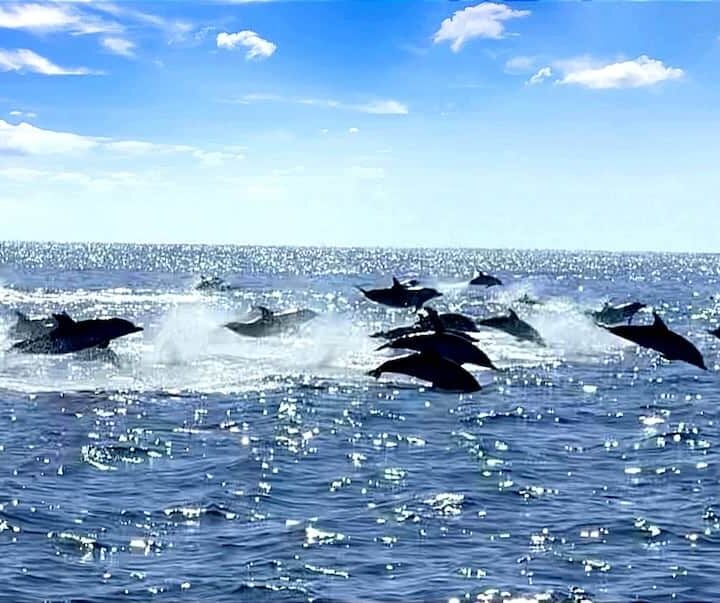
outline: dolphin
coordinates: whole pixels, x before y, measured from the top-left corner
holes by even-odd
[[[106,348],[111,340],[134,333],[142,331],[143,329],[126,320],[118,318],[75,321],[65,313],[52,315],[57,323],[57,327],[48,333],[39,337],[24,340],[13,345],[12,349],[25,353],[46,354],[65,354],[77,352],[92,348]]]
[[[408,326],[399,327],[385,331],[373,333],[370,337],[377,338],[394,339],[408,335],[438,330],[438,320],[442,329],[451,331],[455,334],[471,341],[476,341],[464,332],[478,332],[477,326],[473,320],[461,314],[455,313],[442,313],[438,314],[433,308],[426,307],[422,310],[427,314],[418,318],[415,324]],[[438,318],[432,319],[433,315]]]
[[[720,338],[720,327],[719,327],[714,330],[708,330],[708,333],[718,338]]]
[[[367,298],[378,303],[392,307],[399,308],[403,308],[414,307],[417,311],[429,300],[440,296],[443,294],[432,288],[403,285],[397,278],[393,277],[393,283],[391,287],[386,288],[366,290],[360,287],[357,287]]]
[[[648,306],[639,302],[634,302],[617,305],[612,305],[606,302],[601,310],[587,313],[589,316],[593,317],[596,322],[608,325],[616,325],[627,321],[630,325],[634,316],[638,311]]]
[[[478,327],[474,320],[460,313],[438,313],[433,307],[424,307],[425,316],[420,318],[419,322],[423,325],[437,325],[438,320],[443,328],[466,332],[478,332]]]
[[[15,311],[17,321],[11,328],[8,335],[13,339],[18,340],[31,339],[45,335],[57,327],[57,321],[52,317],[45,318],[31,319],[21,311]]]
[[[539,333],[530,325],[526,322],[520,319],[513,309],[509,309],[508,316],[493,317],[479,321],[478,325],[499,329],[521,340],[526,340],[534,342],[539,345],[544,346],[546,345]]]
[[[304,309],[280,313],[276,313],[263,306],[256,306],[254,309],[260,312],[260,316],[254,320],[247,322],[230,322],[222,325],[237,334],[256,338],[279,334],[292,329],[316,317],[317,313],[309,309]]]
[[[488,287],[497,286],[502,285],[502,281],[496,277],[491,275],[487,274],[480,270],[478,270],[478,275],[470,281],[470,285],[476,285]]]
[[[238,289],[236,287],[227,283],[221,278],[216,276],[208,277],[202,275],[200,278],[200,282],[196,285],[195,289],[199,291],[229,291]]]
[[[658,352],[667,360],[680,360],[702,369],[707,370],[701,353],[692,343],[680,335],[670,330],[658,314],[653,312],[654,321],[652,325],[635,326],[631,325],[612,326],[600,325],[601,327],[618,336],[643,347],[652,349]]]
[[[541,305],[544,303],[539,300],[535,299],[531,297],[526,293],[516,300],[516,302],[528,305]]]
[[[454,362],[459,365],[468,364],[474,364],[478,366],[498,370],[483,351],[465,339],[449,332],[431,333],[405,336],[380,346],[377,350],[388,349],[386,348],[412,350],[423,353],[432,353]]]
[[[383,373],[396,373],[411,376],[431,383],[434,388],[441,390],[466,393],[478,391],[482,388],[473,375],[456,363],[435,354],[425,353],[417,353],[406,356],[390,359],[367,373],[371,377],[379,378]]]

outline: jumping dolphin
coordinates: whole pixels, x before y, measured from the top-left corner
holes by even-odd
[[[467,393],[478,391],[482,388],[473,375],[459,365],[438,355],[425,353],[418,353],[391,359],[383,363],[375,369],[371,370],[367,374],[378,379],[384,373],[396,373],[411,376],[431,383],[434,388],[449,391]]]
[[[392,307],[399,308],[403,308],[414,307],[417,311],[429,300],[442,295],[443,294],[434,289],[425,287],[410,287],[399,282],[397,278],[393,277],[393,282],[392,287],[386,288],[367,290],[357,287],[367,298],[378,303]]]
[[[465,339],[450,332],[438,332],[405,336],[380,346],[378,350],[390,348],[413,350],[419,352],[436,354],[459,365],[468,364],[474,364],[478,366],[498,370],[483,351]]]
[[[526,322],[520,319],[513,309],[509,309],[509,316],[502,316],[485,319],[478,322],[479,325],[493,328],[501,330],[521,340],[526,340],[534,342],[539,345],[544,346],[546,345],[539,333],[530,325]]]
[[[45,335],[19,342],[12,346],[12,349],[25,353],[48,354],[68,354],[92,348],[106,348],[111,340],[134,333],[142,331],[143,329],[126,320],[118,318],[76,321],[66,314],[52,314],[58,326]]]
[[[17,340],[32,339],[45,335],[57,327],[57,321],[52,317],[35,319],[31,319],[21,311],[15,311],[17,321],[11,328],[8,335],[13,339]]]
[[[209,277],[203,276],[200,277],[200,282],[196,285],[195,289],[199,291],[229,291],[238,289],[236,287],[227,283],[222,278],[215,276]]]
[[[304,309],[279,313],[275,313],[263,306],[256,306],[255,310],[259,311],[260,316],[254,320],[247,322],[230,322],[223,325],[228,329],[240,335],[258,338],[278,334],[292,329],[316,317],[317,313],[309,309]]]
[[[502,285],[502,281],[496,277],[491,275],[487,274],[480,270],[478,270],[478,275],[470,281],[470,285],[476,285],[488,287],[497,286]]]
[[[720,338],[720,327],[719,327],[714,330],[708,330],[708,333],[718,338]]]
[[[633,318],[638,311],[648,306],[639,302],[634,302],[618,305],[612,305],[606,302],[601,310],[597,311],[589,312],[588,315],[594,318],[596,322],[608,325],[616,325],[626,321],[631,324]]]
[[[528,305],[541,305],[544,303],[539,300],[535,299],[531,297],[526,293],[516,300],[516,302]]]
[[[653,312],[654,321],[652,325],[635,326],[625,325],[612,327],[603,325],[599,325],[613,334],[630,341],[640,346],[652,349],[658,352],[667,360],[680,360],[707,371],[702,355],[698,349],[689,341],[680,335],[670,330],[657,313]]]
[[[433,308],[426,307],[422,310],[427,314],[424,316],[420,316],[413,325],[394,328],[387,331],[382,331],[374,333],[370,336],[374,338],[394,339],[408,335],[434,330],[436,330],[436,326],[431,318],[433,312],[442,325],[444,329],[449,330],[464,335],[465,332],[478,332],[477,324],[470,318],[458,313],[442,313],[438,314]],[[466,336],[471,341],[475,341],[472,337]]]

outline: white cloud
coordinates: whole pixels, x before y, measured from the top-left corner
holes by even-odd
[[[170,154],[184,154],[208,166],[218,165],[230,161],[243,159],[244,155],[235,148],[227,147],[220,150],[208,150],[189,145],[180,145],[131,140],[118,140],[102,137],[85,136],[73,133],[43,129],[24,122],[14,125],[0,119],[0,152],[28,155],[49,155],[81,153],[91,150],[101,150],[123,155]]]
[[[534,70],[537,63],[537,58],[532,56],[516,56],[507,60],[505,64],[505,72],[511,74],[521,74],[531,72]]]
[[[256,32],[248,30],[244,30],[236,33],[220,32],[216,37],[217,47],[229,50],[234,50],[239,46],[247,48],[246,59],[261,59],[270,57],[276,51],[277,47],[274,43],[260,37]]]
[[[33,112],[27,112],[19,110],[13,110],[9,112],[9,115],[13,117],[20,117],[29,118],[29,119],[37,117],[37,114]]]
[[[135,43],[127,39],[118,37],[106,37],[101,40],[102,46],[111,53],[130,58],[135,56],[134,50],[136,46]]]
[[[0,119],[0,152],[12,152],[30,155],[49,154],[61,154],[86,151],[98,145],[97,139],[66,132],[61,132],[42,129],[27,123],[22,123],[14,125]]]
[[[637,88],[651,86],[667,80],[673,80],[681,78],[684,74],[682,69],[666,66],[662,61],[650,58],[646,55],[642,55],[635,59],[596,66],[591,65],[587,59],[572,61],[559,62],[558,65],[564,70],[564,77],[557,82],[561,84],[577,85],[592,89]]]
[[[552,77],[552,69],[549,67],[543,67],[537,71],[534,75],[532,75],[526,83],[530,85],[536,85],[551,77]]]
[[[372,114],[404,115],[409,113],[408,107],[404,104],[394,100],[385,100],[372,102],[362,105],[356,105],[355,108],[359,111]]]
[[[474,38],[482,38],[499,39],[504,37],[505,27],[505,21],[516,18],[525,17],[531,13],[527,10],[517,10],[501,3],[483,2],[483,3],[457,11],[451,17],[444,20],[439,29],[432,38],[435,44],[449,40],[453,52],[458,52],[466,42]]]
[[[351,134],[355,134],[359,133],[359,129],[356,127],[351,127],[348,129],[348,133]]]
[[[65,4],[38,3],[0,4],[0,28],[26,30],[39,33],[63,31],[78,35],[104,33],[118,33],[124,30],[120,24],[104,20],[95,15],[77,11],[73,6]]]
[[[267,94],[255,93],[253,94],[247,94],[234,101],[243,104],[249,104],[261,102],[279,102],[353,111],[371,114],[398,115],[405,115],[409,113],[408,105],[392,99],[378,100],[362,103],[347,103],[334,99],[327,99],[292,97],[286,97],[275,94]]]
[[[28,49],[24,49],[8,50],[0,49],[0,71],[15,71],[23,73],[29,72],[52,76],[67,75],[98,75],[102,73],[82,67],[78,68],[64,68],[53,63],[48,59]]]

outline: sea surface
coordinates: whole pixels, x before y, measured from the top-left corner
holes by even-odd
[[[0,601],[414,602],[419,601],[720,601],[720,497],[718,463],[720,440],[720,341],[705,332],[720,322],[720,256],[529,251],[343,249],[0,243]],[[485,388],[474,395],[438,393],[411,379],[386,375],[377,381],[364,374],[388,357],[369,333],[414,321],[413,312],[381,307],[363,298],[354,286],[385,286],[393,275],[418,278],[445,293],[430,305],[480,318],[504,313],[510,305],[548,341],[546,349],[485,328],[479,333],[480,345],[503,371],[472,370]],[[123,365],[9,353],[8,331],[16,308],[36,317],[65,310],[77,319],[120,315],[146,330],[111,343]],[[585,313],[608,301],[642,300],[657,308],[671,328],[690,338],[704,354],[709,371],[665,361],[594,326]],[[225,321],[244,318],[256,303],[280,310],[305,306],[322,314],[295,335],[246,340],[219,326]],[[241,288],[235,292],[201,293],[193,289],[201,274],[220,276]],[[489,289],[466,286],[477,266],[499,276],[506,285]],[[529,305],[515,301],[525,294],[544,303]],[[641,311],[635,322],[649,323],[651,314]]]

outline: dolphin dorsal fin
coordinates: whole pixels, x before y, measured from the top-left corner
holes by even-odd
[[[440,333],[445,331],[445,327],[442,321],[439,317],[438,312],[434,308],[426,307],[425,310],[427,318],[432,327],[436,332]]]
[[[265,306],[261,306],[257,305],[259,306],[255,306],[255,309],[259,311],[263,320],[268,320],[272,319],[274,313],[266,307]]]
[[[402,284],[399,281],[394,275],[392,278],[392,287],[395,288],[403,288]]]
[[[54,314],[52,315],[55,320],[57,324],[57,328],[63,330],[74,327],[76,322],[65,312],[58,314]]]
[[[515,311],[511,308],[509,308],[509,315],[511,319],[515,320],[519,320],[519,318]]]
[[[666,330],[668,330],[667,326],[659,315],[655,312],[653,312],[654,321],[653,326],[659,328]]]
[[[16,309],[15,314],[19,322],[28,322],[29,320],[28,316],[22,312]]]

